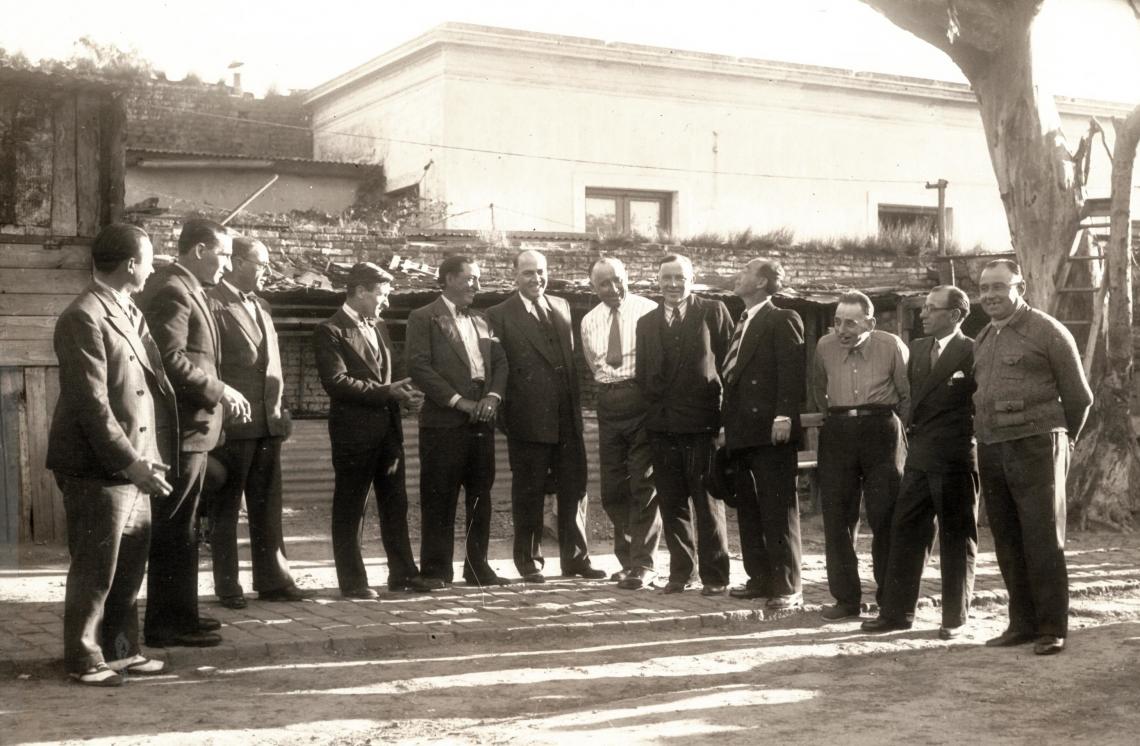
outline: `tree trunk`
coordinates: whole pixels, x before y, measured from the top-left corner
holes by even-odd
[[[1090,523],[1121,527],[1130,526],[1134,500],[1130,486],[1140,465],[1140,453],[1132,426],[1129,408],[1133,369],[1133,310],[1130,209],[1133,168],[1140,136],[1140,109],[1139,105],[1124,121],[1114,120],[1116,139],[1113,156],[1108,269],[1109,306],[1104,375],[1095,384],[1095,400],[1086,431],[1075,452],[1069,483],[1070,504],[1074,509],[1074,516],[1083,528]]]

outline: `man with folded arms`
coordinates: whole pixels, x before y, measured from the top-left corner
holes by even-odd
[[[177,403],[149,329],[129,295],[140,290],[153,269],[153,248],[143,230],[126,224],[111,224],[100,231],[92,245],[93,281],[61,314],[55,327],[54,347],[59,363],[60,394],[50,429],[46,466],[53,471],[64,496],[70,557],[64,609],[64,659],[69,675],[81,684],[106,687],[122,685],[123,675],[151,675],[163,672],[164,662],[145,658],[140,652],[137,599],[146,568],[151,519],[149,495],[169,495],[173,487],[166,481],[167,470],[176,467],[178,452]]]
[[[918,599],[922,572],[938,526],[942,594],[940,640],[957,638],[967,620],[974,581],[977,541],[978,486],[977,455],[973,436],[974,342],[959,331],[971,305],[964,291],[952,286],[939,286],[928,294],[920,316],[927,336],[911,342],[908,373],[911,389],[911,407],[906,423],[908,446],[905,468],[891,528],[890,553],[879,617],[862,623],[862,630],[875,633],[910,628]]]
[[[725,387],[724,406],[724,442],[737,466],[735,486],[743,563],[749,578],[744,587],[731,589],[730,596],[743,599],[766,598],[769,610],[789,609],[802,605],[800,520],[796,485],[797,447],[801,434],[800,408],[805,389],[806,364],[802,321],[796,311],[775,307],[770,298],[783,288],[784,271],[777,262],[756,259],[748,263],[737,276],[734,291],[746,307],[735,328],[722,373]]]
[[[410,378],[398,377],[391,341],[380,315],[387,306],[393,277],[375,264],[362,261],[349,272],[345,303],[333,316],[316,327],[312,341],[321,382],[330,398],[329,429],[335,477],[332,516],[332,541],[338,584],[344,598],[371,599],[378,597],[369,584],[361,552],[361,535],[370,487],[374,489],[380,518],[381,536],[388,562],[388,590],[426,592],[443,587],[441,582],[421,578],[414,561],[408,531],[401,405],[417,405],[423,396],[411,386]]]
[[[215,592],[223,606],[233,609],[244,608],[247,604],[239,578],[237,542],[238,516],[244,493],[249,526],[253,584],[260,600],[280,602],[301,601],[316,594],[296,587],[285,556],[282,517],[281,443],[292,431],[288,411],[283,408],[283,381],[277,337],[269,305],[255,294],[263,287],[269,262],[267,248],[259,240],[239,236],[233,238],[232,268],[219,284],[207,291],[221,338],[221,379],[242,393],[250,403],[249,422],[230,421],[224,425],[225,441],[210,454],[224,466],[227,480],[208,499],[212,560]]]
[[[813,364],[811,392],[814,409],[826,414],[819,438],[819,473],[828,584],[836,604],[824,608],[822,615],[827,622],[855,618],[861,614],[861,588],[855,547],[862,496],[873,535],[871,550],[877,600],[881,603],[890,548],[890,527],[906,454],[906,443],[901,422],[909,410],[910,388],[907,376],[908,349],[899,337],[877,329],[872,301],[860,291],[848,291],[838,299],[833,331],[819,340]]]
[[[591,284],[601,302],[581,319],[581,334],[585,360],[596,382],[596,402],[599,436],[599,455],[602,505],[613,525],[615,554],[622,568],[611,577],[622,589],[635,590],[651,586],[656,577],[655,562],[662,527],[656,489],[653,483],[652,458],[645,423],[647,404],[637,385],[635,376],[636,356],[635,346],[636,326],[639,319],[656,308],[657,304],[645,297],[628,292],[628,277],[623,263],[616,258],[604,257],[595,262],[590,271]]]
[[[1069,602],[1067,569],[1064,551],[1066,520],[1066,480],[1071,449],[1083,427],[1093,399],[1073,337],[1060,322],[1024,302],[1025,282],[1016,261],[1002,259],[987,263],[979,279],[980,301],[991,322],[978,334],[974,353],[977,388],[974,399],[980,473],[987,514],[993,535],[998,563],[1009,594],[1009,627],[986,646],[1007,647],[1034,641],[1034,654],[1049,655],[1061,652],[1065,643]]]

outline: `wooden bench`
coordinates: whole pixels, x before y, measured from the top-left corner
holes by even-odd
[[[820,508],[819,486],[816,471],[818,464],[818,446],[819,432],[824,420],[822,413],[801,413],[801,425],[803,432],[802,449],[797,452],[797,466],[800,477],[806,484],[811,497],[811,512],[818,512]]]

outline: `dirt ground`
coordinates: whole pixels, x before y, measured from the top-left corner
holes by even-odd
[[[980,609],[968,638],[947,645],[934,638],[938,620],[926,610],[914,630],[881,637],[860,635],[855,622],[825,626],[812,614],[747,632],[613,635],[492,650],[457,645],[377,659],[328,658],[191,670],[152,679],[135,678],[122,690],[84,689],[53,678],[5,682],[0,688],[3,743],[204,744],[554,743],[648,743],[683,739],[685,743],[840,743],[1133,744],[1140,724],[1140,595],[1076,602],[1069,650],[1050,659],[1033,656],[1027,647],[992,651],[979,643],[1004,627],[1004,608]]]

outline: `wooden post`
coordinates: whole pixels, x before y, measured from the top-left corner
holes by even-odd
[[[938,255],[941,259],[939,263],[939,284],[956,284],[955,269],[952,259],[947,256],[946,247],[945,224],[945,200],[948,183],[947,179],[940,179],[936,182],[924,184],[926,189],[937,189],[938,193],[937,223],[937,233]]]

